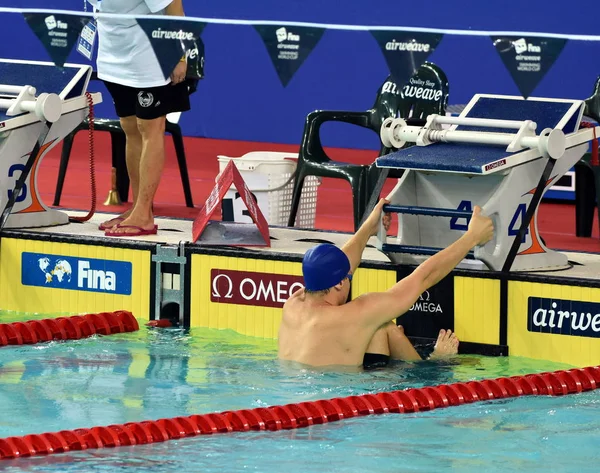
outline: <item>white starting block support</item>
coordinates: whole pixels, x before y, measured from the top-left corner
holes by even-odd
[[[67,64],[61,70],[50,62],[38,62],[0,59],[0,134],[0,215],[4,212],[17,182],[27,167],[31,154],[41,137],[48,133],[39,145],[37,153],[4,227],[9,228],[27,228],[65,224],[69,221],[67,214],[47,207],[42,201],[37,186],[40,164],[45,154],[76,128],[89,114],[89,104],[86,92],[92,72],[91,66]],[[93,93],[91,98],[94,104],[101,103],[101,93]]]
[[[547,248],[539,236],[536,219],[539,200],[533,197],[539,186],[538,197],[566,173],[582,157],[594,135],[592,128],[579,129],[584,106],[584,101],[487,95],[477,94],[458,117],[429,116],[425,126],[411,127],[399,120],[388,120],[381,128],[382,141],[393,146],[413,142],[418,145],[396,151],[376,160],[379,168],[400,168],[406,170],[389,196],[390,204],[385,210],[399,214],[399,230],[395,240],[385,236],[383,228],[379,232],[379,248],[395,262],[403,264],[416,264],[457,240],[466,230],[475,205],[482,207],[483,213],[493,219],[495,230],[494,239],[483,247],[478,247],[462,265],[494,270],[506,270],[508,257],[531,203],[535,212],[520,244],[515,244],[516,254],[508,269],[515,271],[556,269],[568,267],[567,256]],[[539,136],[534,135],[538,125],[544,130]],[[440,124],[451,124],[447,130],[441,130]],[[506,129],[515,129],[518,133],[506,133]]]
[[[529,120],[520,121],[455,117],[449,117],[437,115],[429,115],[425,127],[410,126],[401,118],[388,118],[383,122],[380,135],[383,143],[386,147],[400,149],[408,142],[412,142],[420,146],[425,146],[437,142],[469,143],[507,146],[506,151],[511,152],[519,151],[529,148],[536,148],[542,156],[558,159],[565,153],[565,140],[563,130],[546,128],[542,132],[540,136],[535,135],[536,123]],[[442,124],[459,125],[494,128],[519,129],[516,134],[476,131],[465,131],[453,129],[442,129]]]
[[[43,93],[36,97],[36,91],[35,87],[29,86],[9,86],[0,84],[0,94],[9,94],[12,92],[18,94],[12,98],[0,98],[0,110],[6,110],[6,116],[13,116],[28,112],[34,113],[39,119],[52,123],[58,120],[62,113],[62,102],[59,96],[53,93]]]

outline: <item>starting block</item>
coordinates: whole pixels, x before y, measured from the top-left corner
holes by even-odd
[[[90,94],[90,99],[85,95],[92,72],[92,66],[67,64],[61,69],[50,62],[41,62],[0,59],[0,213],[2,217],[0,228],[26,228],[66,224],[69,220],[66,213],[49,208],[43,203],[37,188],[39,166],[45,154],[76,128],[88,116],[91,98],[92,104],[101,103],[101,93]]]
[[[548,270],[569,267],[566,255],[547,248],[538,233],[536,217],[538,205],[544,192],[578,162],[588,148],[588,142],[600,133],[600,127],[579,129],[584,107],[584,101],[480,94],[474,96],[458,117],[431,116],[418,127],[399,119],[388,119],[381,127],[382,143],[400,149],[407,141],[417,145],[398,150],[377,159],[376,165],[381,168],[394,168],[406,170],[389,196],[390,203],[384,210],[399,213],[398,235],[392,243],[381,226],[378,238],[379,249],[388,255],[395,263],[418,264],[426,257],[452,244],[466,231],[475,205],[481,206],[483,214],[491,217],[494,223],[494,239],[483,247],[477,247],[461,265],[507,271]]]

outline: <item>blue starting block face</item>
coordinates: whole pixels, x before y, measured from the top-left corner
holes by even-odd
[[[66,64],[62,69],[49,62],[28,61],[0,59],[0,84],[20,86],[27,85],[35,87],[38,92],[53,93],[59,95],[61,99],[66,100],[81,96],[86,93],[91,74],[91,67],[87,65],[80,65]],[[0,110],[0,122],[2,122],[15,117],[6,115],[6,110]],[[0,98],[6,97],[0,93]]]
[[[500,171],[541,157],[538,150],[530,149],[512,153],[506,151],[506,147],[499,145],[486,145],[466,143],[436,143],[426,146],[412,146],[389,154],[376,160],[377,167],[449,172],[465,174],[488,174]],[[574,100],[535,98],[524,99],[516,96],[500,96],[480,94],[474,96],[459,117],[511,120],[532,120],[537,124],[536,135],[546,128],[560,128],[567,136],[578,130],[582,115],[584,105],[582,101]],[[500,129],[453,125],[450,129],[469,131],[508,132],[504,129]]]

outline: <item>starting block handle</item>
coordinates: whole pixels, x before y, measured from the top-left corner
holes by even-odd
[[[454,209],[446,209],[427,207],[405,206],[392,205],[388,204],[383,206],[383,211],[404,214],[421,215],[428,216],[447,217],[470,218],[473,212]]]
[[[407,245],[387,244],[387,243],[382,245],[382,251],[384,252],[399,253],[421,255],[427,255],[431,256],[443,250],[443,248],[414,246]],[[466,259],[475,259],[474,253],[472,251],[467,254]]]
[[[493,239],[484,246],[476,246],[465,258],[470,259],[481,260],[489,269],[495,269],[494,262],[499,256],[500,249],[497,244],[497,234],[499,226],[498,214],[493,211],[489,213],[484,206],[481,214],[487,215],[492,219],[495,231]],[[384,253],[398,253],[431,256],[437,253],[443,249],[434,247],[409,245],[402,245],[387,243],[387,234],[383,225],[383,216],[381,216],[376,246],[378,250]],[[393,213],[445,217],[469,218],[473,215],[472,211],[452,209],[444,209],[427,207],[405,206],[387,204],[382,207],[384,212]]]
[[[408,214],[438,217],[445,217],[470,218],[473,212],[454,209],[444,209],[428,207],[403,206],[387,204],[383,206],[383,212],[390,213]],[[379,223],[379,227],[377,235],[377,249],[383,252],[384,243],[387,238],[387,234],[383,224],[383,214]],[[437,250],[432,253],[416,253],[419,254],[435,254],[438,250]]]

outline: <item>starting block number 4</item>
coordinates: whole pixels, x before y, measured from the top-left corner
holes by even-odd
[[[526,204],[522,203],[518,205],[518,206],[512,218],[508,227],[508,236],[516,236],[518,233],[527,209]],[[466,217],[452,217],[450,220],[450,230],[467,231],[470,218]],[[472,202],[464,200],[458,205],[457,210],[462,211],[472,212]],[[525,239],[529,232],[528,228],[523,237],[522,243],[525,243]],[[466,219],[466,223],[458,223],[462,221]]]

